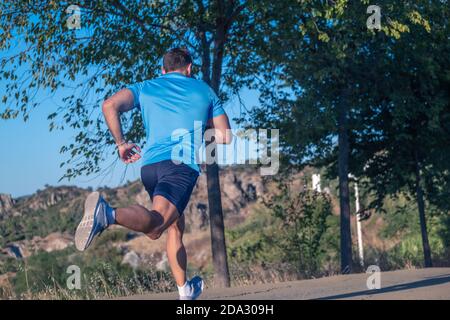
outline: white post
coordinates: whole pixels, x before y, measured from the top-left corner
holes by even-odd
[[[313,174],[312,177],[312,188],[314,191],[321,192],[320,178],[320,174]]]
[[[362,234],[360,216],[359,212],[360,210],[359,195],[358,184],[356,180],[355,181],[355,187],[354,185],[355,191],[355,199],[356,205],[355,203],[356,213],[357,234],[358,242],[358,248],[360,264],[363,268],[364,266],[364,260],[363,245]]]

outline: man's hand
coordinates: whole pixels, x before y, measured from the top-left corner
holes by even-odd
[[[140,154],[139,154],[141,151],[140,147],[133,143],[125,143],[118,146],[119,159],[120,158],[124,163],[128,164],[133,163],[137,161],[141,158]]]

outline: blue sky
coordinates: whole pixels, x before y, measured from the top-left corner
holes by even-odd
[[[76,185],[82,187],[91,187],[95,189],[101,186],[113,187],[139,178],[140,168],[140,162],[126,166],[119,161],[115,164],[114,169],[105,174],[97,176],[81,176],[69,181],[65,180],[57,182],[63,176],[65,169],[59,167],[60,163],[67,160],[67,155],[59,153],[60,148],[74,139],[75,131],[67,128],[63,131],[57,131],[49,132],[49,121],[46,117],[62,103],[60,99],[73,93],[69,88],[59,90],[51,97],[48,90],[39,92],[34,100],[43,102],[36,109],[31,112],[30,117],[25,123],[20,116],[16,119],[6,120],[0,119],[0,140],[2,149],[0,159],[0,193],[10,194],[14,197],[32,194],[46,185]],[[257,92],[244,89],[241,93],[241,99],[247,108],[259,105]],[[231,119],[240,116],[241,110],[239,100],[236,96],[224,106]],[[21,34],[16,36],[17,43],[7,51],[0,52],[0,58],[16,53],[24,48]],[[0,80],[0,97],[2,97],[7,84],[5,80]],[[115,159],[112,155],[101,168],[107,168]],[[6,106],[0,101],[0,111],[4,110]],[[82,34],[90,31],[86,28],[78,31]],[[22,70],[26,72],[27,65],[22,65]],[[232,122],[232,127],[236,129],[236,124]]]
[[[12,194],[13,198],[34,193],[37,189],[43,189],[45,185],[73,185],[97,188],[104,185],[112,187],[119,185],[129,180],[139,179],[140,162],[126,166],[119,162],[110,173],[97,176],[82,176],[70,181],[65,180],[58,182],[65,170],[58,165],[67,157],[59,153],[60,147],[73,139],[74,131],[69,130],[49,132],[47,115],[56,108],[56,102],[52,99],[46,99],[46,93],[41,93],[36,97],[38,101],[45,100],[39,107],[32,111],[29,120],[25,122],[20,117],[12,120],[0,120],[0,138],[2,149],[0,160],[0,193]],[[244,89],[240,95],[247,108],[258,105],[258,96],[257,92]],[[240,113],[239,101],[236,97],[226,104],[225,108],[231,118],[238,117]],[[115,158],[111,156],[107,163],[111,163]],[[6,107],[0,103],[0,111]],[[0,86],[4,88],[5,83],[0,81]],[[64,96],[65,92],[58,92],[58,95]],[[233,127],[237,126],[232,122]],[[106,162],[102,167],[106,167]]]

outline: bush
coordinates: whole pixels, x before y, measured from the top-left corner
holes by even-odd
[[[291,278],[293,269],[298,277],[311,277],[335,272],[339,237],[336,237],[337,218],[333,216],[330,197],[326,194],[308,190],[304,190],[298,193],[289,190],[289,186],[285,181],[279,184],[279,194],[273,196],[265,202],[265,206],[257,208],[246,222],[228,233],[227,238],[229,240],[228,251],[231,263],[236,265],[237,272],[252,274],[251,269],[258,268],[262,270],[277,269],[281,272],[285,271]],[[241,270],[249,270],[245,272]]]
[[[284,260],[295,263],[298,267],[298,271],[308,277],[317,274],[320,269],[322,254],[327,251],[323,246],[321,241],[327,230],[327,218],[332,215],[331,206],[331,201],[327,194],[309,190],[304,190],[297,194],[293,194],[288,189],[284,189],[280,195],[274,197],[271,201],[273,208],[274,215],[282,220],[280,232],[284,237],[279,240],[279,244],[284,253]]]
[[[387,199],[384,204],[384,208],[385,214],[383,214],[384,225],[378,234],[385,242],[394,244],[391,248],[385,251],[380,251],[368,248],[366,258],[368,263],[379,265],[384,270],[388,270],[417,267],[423,267],[423,248],[417,207],[414,201],[404,196],[399,196],[394,199]],[[448,214],[439,211],[431,205],[427,203],[427,227],[430,246],[432,254],[432,258],[436,265],[449,265],[448,258],[449,254],[450,230],[450,219]]]

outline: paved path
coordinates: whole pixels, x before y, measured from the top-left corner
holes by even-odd
[[[212,288],[207,288],[201,297],[203,299],[265,299],[269,300],[278,299],[445,299],[450,300],[450,268],[431,268],[429,269],[403,270],[381,273],[381,289],[368,290],[366,284],[369,274],[360,274],[344,275],[308,280],[280,283],[228,288],[224,289]],[[162,294],[151,294],[127,297],[126,299],[177,299],[176,293],[166,293]]]

